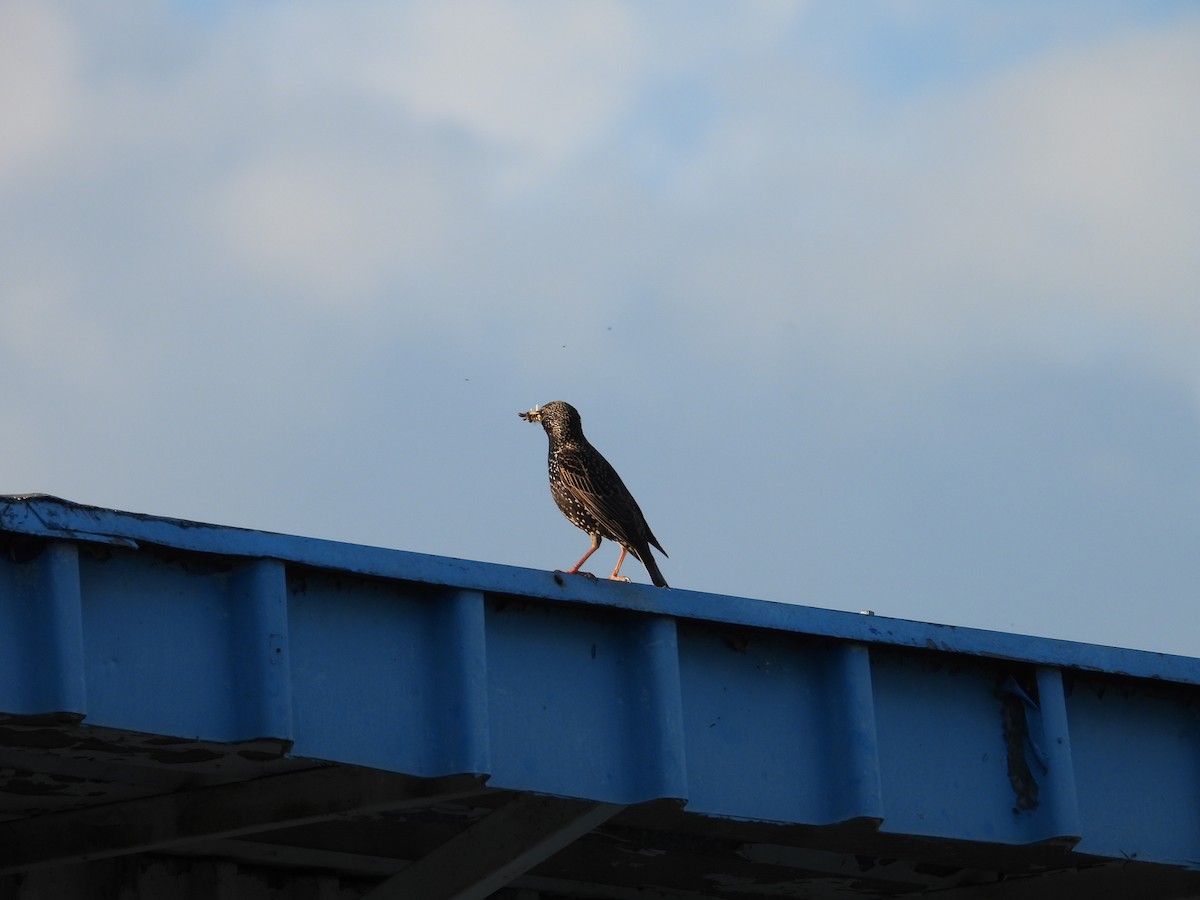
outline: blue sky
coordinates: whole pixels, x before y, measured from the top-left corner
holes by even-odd
[[[515,417],[533,404],[564,398],[581,409],[587,433],[622,473],[670,556],[662,570],[675,587],[1195,655],[1200,577],[1200,117],[1200,13],[1189,3],[920,3],[321,2],[220,4],[11,0],[0,8],[0,355],[6,440],[3,492],[42,491],[105,506],[537,568],[569,567],[588,544],[553,508],[544,480],[544,436]],[[616,560],[611,546],[598,553],[597,573]]]

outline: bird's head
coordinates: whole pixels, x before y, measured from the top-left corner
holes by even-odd
[[[578,437],[582,436],[581,420],[578,412],[569,404],[562,401],[553,401],[527,411],[519,413],[519,417],[531,423],[540,422],[551,439],[565,439],[569,437]]]

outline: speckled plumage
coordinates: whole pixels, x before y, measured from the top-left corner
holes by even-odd
[[[579,413],[570,405],[561,401],[554,401],[519,415],[527,421],[541,423],[549,439],[548,469],[551,492],[558,507],[570,522],[589,534],[592,540],[591,548],[568,573],[575,574],[606,537],[623,547],[617,564],[610,578],[624,580],[618,573],[628,551],[643,563],[656,586],[668,587],[650,550],[650,545],[667,555],[651,531],[637,503],[614,469],[583,435]]]

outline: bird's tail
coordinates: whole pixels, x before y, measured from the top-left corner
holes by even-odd
[[[649,574],[654,585],[658,587],[670,587],[658,567],[657,563],[648,547],[637,554]]]

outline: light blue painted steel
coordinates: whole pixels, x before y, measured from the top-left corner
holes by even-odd
[[[235,614],[235,602],[243,599],[231,587],[230,565],[195,556],[167,558],[140,552],[109,553],[107,549],[100,556],[81,551],[80,580],[83,632],[83,658],[87,684],[87,721],[133,731],[233,742],[261,736],[244,731],[244,723],[257,714],[245,709],[248,697],[253,708],[259,705],[258,690],[237,683],[244,669],[239,656],[253,644],[265,644],[268,635],[247,636],[237,630],[248,618]],[[265,735],[286,741],[287,734]]]
[[[75,544],[51,540],[37,559],[28,563],[0,567],[0,636],[7,638],[0,647],[0,711],[26,715],[83,714],[87,708],[83,648],[79,575]]]
[[[826,703],[830,722],[829,743],[837,749],[833,755],[839,764],[841,781],[831,798],[831,818],[836,821],[863,819],[877,822],[883,820],[884,810],[869,649],[865,645],[846,642],[834,646]]]
[[[285,566],[275,559],[255,559],[235,569],[230,581],[231,603],[231,645],[234,687],[238,700],[235,705],[240,715],[237,726],[244,739],[267,738],[290,742],[292,738],[291,674],[288,635],[288,592]]]
[[[630,796],[639,799],[662,798],[684,799],[687,795],[686,749],[677,630],[674,619],[658,616],[643,616],[631,623],[629,636],[632,645],[631,698],[632,727],[642,748],[642,755],[635,768],[639,781]]]
[[[280,741],[297,757],[370,766],[420,777],[469,773],[487,776],[493,787],[624,804],[661,799],[683,800],[689,814],[823,827],[847,823],[893,835],[1017,846],[1050,842],[1089,854],[1197,866],[1200,860],[1200,660],[638,586],[127,514],[36,496],[0,499],[0,682],[0,716],[81,715],[86,723],[177,738],[233,743],[263,739]]]
[[[681,643],[682,696],[686,719],[689,783],[688,810],[743,819],[829,824],[857,819],[881,819],[874,729],[870,720],[870,699],[863,694],[869,673],[865,655],[851,647],[778,632],[727,632],[688,622]]]
[[[487,679],[481,593],[434,591],[419,585],[348,579],[343,573],[309,569],[291,578],[290,629],[293,689],[295,755],[352,763],[427,777],[465,773],[485,774],[490,771],[487,699],[479,694]]]
[[[879,730],[885,812],[883,831],[1014,844],[1054,841],[1070,847],[1079,839],[1078,817],[1073,813],[1074,777],[1061,707],[1061,689],[1048,677],[1039,682],[1046,692],[1041,713],[1004,689],[1014,672],[1024,677],[1034,674],[1003,662],[986,663],[939,655],[918,655],[887,650],[879,653],[873,662],[876,719]],[[1005,702],[1016,722],[1006,722]]]
[[[605,616],[599,610],[500,602],[488,611],[489,706],[492,759],[491,786],[524,790],[537,781],[537,792],[624,804],[679,796],[686,790],[679,722],[677,681],[670,660],[672,623],[650,622],[625,612]]]
[[[1047,838],[1053,835],[1074,837],[1083,834],[1078,805],[1068,713],[1061,670],[1042,666],[1037,668],[1036,675],[1039,702],[1037,709],[1029,712],[1029,722],[1038,742],[1036,755],[1043,763],[1042,772],[1046,777],[1041,780],[1040,802]]]
[[[438,633],[443,641],[448,663],[438,684],[439,700],[434,710],[445,719],[442,732],[446,737],[440,748],[441,759],[436,767],[452,774],[485,774],[491,772],[489,731],[487,648],[484,595],[479,591],[458,590],[446,592],[434,606]]]
[[[663,591],[644,584],[613,585],[606,580],[564,579],[549,572],[171,519],[84,506],[46,495],[0,496],[0,531],[133,546],[141,543],[246,558],[264,557],[321,568],[426,584],[555,600],[569,597],[572,602],[745,627],[774,629],[879,645],[891,645],[1113,673],[1200,685],[1200,661],[1187,657],[975,629],[842,612],[792,604],[750,600],[676,589]]]
[[[1099,676],[1067,676],[1066,702],[1070,724],[1082,837],[1077,850],[1106,857],[1156,861],[1200,869],[1200,699],[1195,692],[1181,693],[1171,684],[1136,683]]]

